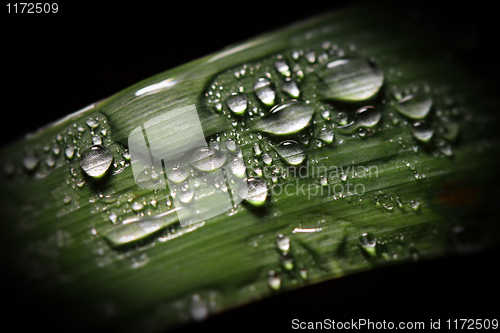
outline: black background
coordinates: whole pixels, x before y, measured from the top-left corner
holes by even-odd
[[[106,5],[87,2],[59,4],[59,14],[7,14],[6,1],[1,9],[0,51],[1,63],[1,112],[4,125],[0,133],[0,146],[6,145],[48,123],[119,91],[145,78],[219,50],[224,47],[326,11],[342,9],[360,1],[302,2],[281,1],[275,5],[267,2],[228,3],[216,2],[200,5],[193,2],[173,3],[131,2]],[[209,331],[215,329],[224,331],[291,329],[291,319],[312,320],[332,319],[345,320],[362,318],[393,320],[423,320],[427,323],[430,319],[487,318],[499,317],[498,302],[500,298],[496,265],[500,257],[499,250],[484,253],[433,260],[356,274],[284,294],[210,318],[204,322],[184,327],[180,331]],[[422,30],[430,21],[447,36],[442,41],[461,57],[464,64],[486,79],[499,74],[496,44],[498,30],[493,10],[483,1],[465,4],[430,2],[419,2],[415,6],[423,17]],[[2,314],[5,320],[21,327],[39,328],[57,325],[44,311],[30,304],[29,297],[14,302],[15,293],[2,286],[4,301],[10,309]],[[28,315],[32,319],[20,321]]]

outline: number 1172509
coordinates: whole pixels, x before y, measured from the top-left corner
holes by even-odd
[[[57,3],[9,3],[5,6],[7,6],[9,14],[38,14],[45,13],[43,14],[57,13],[59,8]]]

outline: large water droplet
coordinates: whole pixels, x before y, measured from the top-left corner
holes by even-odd
[[[381,117],[381,112],[377,109],[372,106],[366,106],[357,110],[355,116],[354,120],[348,124],[344,126],[337,127],[344,133],[354,133],[358,129],[362,127],[372,127],[376,125],[380,121]]]
[[[104,175],[111,165],[113,160],[113,156],[110,150],[103,146],[99,145],[95,145],[87,149],[81,156],[80,162],[80,166],[87,175],[94,178],[98,178]]]
[[[29,152],[25,154],[22,160],[23,167],[28,171],[30,172],[35,170],[38,165],[40,161],[40,159],[36,153],[34,152]]]
[[[302,163],[306,157],[306,152],[302,145],[301,145],[295,141],[291,140],[287,140],[280,143],[275,149],[279,156],[284,159],[285,162],[291,165],[298,165]]]
[[[409,118],[414,119],[422,119],[426,117],[432,107],[433,101],[431,97],[424,94],[417,94],[413,95],[409,95],[403,98],[396,103],[395,107],[398,112]]]
[[[220,150],[214,149],[210,147],[204,147],[196,150],[193,154],[191,158],[190,163],[197,169],[201,171],[213,171],[218,169],[223,166],[226,161],[226,157],[225,153],[221,152]]]
[[[382,86],[384,79],[384,75],[376,66],[365,59],[361,58],[351,58],[347,59],[340,59],[325,63],[318,72],[318,75],[320,80],[319,91],[322,98],[343,101],[360,101],[368,99],[376,95]]]
[[[255,82],[253,86],[253,90],[256,95],[262,103],[268,106],[272,106],[274,104],[275,96],[275,92],[271,86],[271,84],[269,80],[265,78],[260,78]]]
[[[411,131],[414,138],[421,142],[426,143],[430,142],[433,136],[434,132],[433,128],[430,125],[423,121],[418,121],[420,122],[415,122],[411,128]]]
[[[290,76],[290,70],[288,65],[284,59],[279,59],[275,62],[275,66],[276,70],[284,76]]]
[[[246,201],[254,206],[260,206],[264,204],[266,200],[268,193],[268,189],[267,185],[265,181],[258,177],[248,178],[247,182],[248,188],[248,192],[246,196]]]
[[[236,94],[238,95],[233,95],[228,98],[226,102],[227,105],[230,110],[234,113],[238,115],[240,115],[244,113],[247,107],[247,100],[246,95],[242,94]]]
[[[266,116],[255,121],[252,127],[256,130],[277,135],[288,135],[299,131],[308,126],[314,112],[314,108],[307,104],[299,102],[292,102],[276,105],[271,111],[271,113]]]
[[[186,168],[174,167],[168,167],[170,168],[166,168],[166,171],[167,179],[175,183],[179,183],[185,180],[189,176],[189,172]]]

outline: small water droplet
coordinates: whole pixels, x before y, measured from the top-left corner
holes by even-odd
[[[187,179],[189,175],[187,168],[172,167],[170,168],[166,168],[166,171],[167,179],[175,183],[180,183]]]
[[[193,294],[192,301],[190,307],[190,313],[192,318],[196,321],[201,321],[207,318],[209,313],[209,310],[207,305],[205,301],[203,301],[199,295],[195,294],[194,296]]]
[[[223,166],[226,161],[226,154],[219,150],[209,147],[204,147],[196,150],[193,154],[191,158],[190,163],[197,169],[201,171],[214,171],[218,169]]]
[[[194,189],[191,187],[186,187],[188,188],[183,188],[178,194],[178,196],[179,200],[183,203],[187,203],[191,201],[194,196]]]
[[[284,59],[279,59],[275,62],[275,66],[276,70],[284,76],[290,76],[290,70],[288,65]]]
[[[311,51],[309,52],[307,52],[304,56],[309,63],[313,63],[315,62],[316,58],[315,52]]]
[[[323,127],[317,132],[316,137],[326,143],[332,143],[334,139],[334,133],[331,127],[332,126],[326,125]]]
[[[409,118],[414,119],[424,119],[427,115],[432,107],[433,101],[431,97],[424,94],[417,94],[413,95],[409,95],[399,100],[395,105],[396,110],[403,115]]]
[[[268,187],[265,181],[258,177],[247,178],[248,192],[246,198],[246,202],[247,202],[254,206],[260,206],[264,204],[266,200],[268,193]]]
[[[280,157],[284,159],[284,161],[290,165],[298,165],[302,163],[306,157],[306,152],[304,148],[300,144],[295,141],[291,140],[287,140],[282,142],[274,148]]]
[[[262,156],[262,161],[267,165],[271,165],[271,164],[273,160],[271,156],[269,154],[265,153]]]
[[[133,202],[131,206],[132,210],[138,212],[136,211],[140,211],[144,209],[144,205],[140,202],[137,201]]]
[[[417,211],[418,211],[420,206],[420,202],[416,201],[410,201],[409,205],[412,209],[412,210],[416,212]]]
[[[290,248],[290,240],[288,237],[284,237],[281,235],[282,237],[277,239],[276,243],[279,249],[283,252],[287,252]]]
[[[300,94],[300,91],[295,81],[291,79],[287,79],[283,84],[281,89],[293,98],[298,98]]]
[[[113,156],[110,150],[103,146],[99,145],[95,145],[87,149],[81,156],[80,161],[80,165],[84,172],[89,176],[94,178],[98,178],[103,176],[111,166],[113,160]]]
[[[381,117],[381,112],[377,109],[372,106],[366,106],[357,110],[355,115],[355,119],[347,125],[338,127],[343,133],[347,133],[352,134],[357,130],[362,127],[372,127],[376,125],[380,121]]]
[[[96,135],[92,137],[93,146],[94,145],[100,145],[102,144],[102,140],[100,136],[99,136]]]
[[[281,279],[278,277],[272,276],[268,278],[268,285],[274,290],[279,290],[281,286]]]
[[[73,146],[67,146],[65,149],[65,155],[67,159],[72,159],[74,157],[75,147]]]
[[[62,201],[63,201],[64,204],[68,204],[70,201],[71,203],[72,197],[68,196],[65,196]]]
[[[432,139],[434,132],[433,128],[430,125],[423,121],[418,121],[420,122],[416,122],[412,125],[411,130],[413,137],[419,141],[424,143],[428,143]]]
[[[116,224],[117,220],[117,214],[113,212],[109,215],[109,220],[114,224]]]
[[[247,100],[246,95],[242,94],[234,94],[236,95],[232,95],[227,99],[226,103],[228,107],[234,114],[241,115],[244,113],[247,107]]]
[[[49,168],[51,168],[55,165],[56,161],[56,160],[53,155],[49,155],[46,160],[46,163]]]
[[[358,239],[358,243],[361,248],[364,252],[366,254],[370,256],[371,257],[375,257],[377,254],[376,248],[377,244],[377,238],[371,233],[363,233]]]
[[[272,106],[274,103],[276,94],[270,82],[267,78],[259,78],[254,84],[253,86],[253,90],[255,94],[259,99],[262,103],[268,106]]]
[[[90,118],[86,120],[86,124],[91,128],[95,128],[99,126],[99,121],[93,118]]]
[[[22,163],[25,169],[26,170],[30,172],[34,171],[38,165],[40,161],[40,159],[36,153],[34,152],[29,152],[25,154],[23,158]]]

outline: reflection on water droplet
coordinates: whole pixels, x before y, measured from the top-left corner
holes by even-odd
[[[360,128],[365,127],[372,127],[376,125],[380,121],[381,117],[381,112],[377,109],[372,106],[366,106],[357,110],[355,115],[355,119],[347,125],[338,127],[342,133],[347,133],[351,134]]]
[[[226,102],[227,105],[230,110],[235,114],[240,115],[244,113],[247,107],[247,100],[246,95],[242,94],[237,94],[239,95],[233,95],[228,98]]]
[[[366,254],[374,258],[377,254],[376,248],[377,244],[377,238],[371,233],[363,233],[358,239],[358,243],[361,248],[364,252]]]
[[[320,94],[323,99],[330,99],[344,101],[360,101],[368,99],[376,95],[382,86],[384,79],[384,75],[376,66],[365,59],[361,58],[352,58],[348,59],[339,59],[326,63],[319,69],[318,74],[320,81],[319,90]]]
[[[432,98],[424,94],[417,94],[413,95],[409,95],[401,99],[396,103],[395,107],[398,112],[407,117],[413,119],[424,119],[429,112],[432,106],[433,102]]]
[[[113,160],[113,156],[110,150],[103,146],[99,145],[95,145],[87,149],[81,156],[80,161],[80,165],[84,172],[89,176],[94,178],[98,178],[104,175],[111,165]]]
[[[218,169],[223,166],[226,161],[226,155],[225,153],[210,147],[204,147],[196,150],[193,154],[191,158],[190,163],[197,169],[201,171],[214,171]]]
[[[298,98],[300,94],[300,91],[295,81],[291,80],[292,79],[287,79],[283,84],[281,89],[293,98]]]
[[[280,157],[284,159],[284,161],[290,165],[298,165],[302,163],[306,157],[306,152],[304,148],[298,143],[292,140],[287,140],[282,142],[274,148]]]
[[[275,96],[275,92],[271,86],[271,85],[270,81],[266,78],[260,78],[254,83],[253,88],[253,90],[256,95],[262,103],[268,106],[272,106],[274,104]]]
[[[285,135],[297,132],[303,129],[309,124],[315,109],[307,104],[299,102],[292,102],[278,105],[275,106],[267,116],[259,119],[253,124],[253,129],[277,135]]]
[[[434,132],[433,128],[430,125],[423,121],[418,121],[420,122],[415,122],[411,128],[411,131],[414,138],[421,142],[426,143],[430,142],[433,136]]]
[[[30,172],[35,170],[38,165],[40,161],[39,157],[38,156],[35,152],[29,152],[25,154],[22,161],[23,166],[25,169],[26,170]]]
[[[248,192],[245,200],[249,203],[254,206],[260,206],[264,204],[266,200],[268,193],[268,187],[265,181],[258,177],[254,177],[252,178],[248,178],[247,182],[248,186]]]

